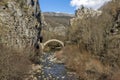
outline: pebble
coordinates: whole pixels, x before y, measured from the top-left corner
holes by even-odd
[[[43,70],[41,74],[43,75],[44,74]]]
[[[59,79],[59,77],[56,78]]]
[[[61,78],[64,79],[66,77],[64,76]]]
[[[53,76],[49,75],[50,78],[53,78],[51,77]]]
[[[49,69],[51,69],[51,67],[46,67]]]
[[[40,78],[41,78],[41,76],[37,76]]]
[[[37,70],[37,73],[40,73],[41,71],[42,70]]]

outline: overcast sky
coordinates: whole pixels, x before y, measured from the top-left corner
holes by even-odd
[[[74,11],[82,5],[88,8],[96,9],[100,8],[103,4],[111,0],[39,0],[41,8],[42,11],[45,12],[61,12],[70,13],[74,13]]]

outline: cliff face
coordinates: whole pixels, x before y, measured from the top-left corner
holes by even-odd
[[[33,45],[38,42],[39,36],[40,36],[41,28],[41,14],[38,2],[37,0],[4,0],[0,1],[0,43],[4,43],[5,45],[17,48],[24,48],[22,47]]]
[[[91,17],[100,16],[102,13],[102,11],[99,11],[86,8],[82,7],[83,8],[80,8],[75,11],[75,17],[70,20],[72,26],[73,23],[71,22],[74,22],[80,19],[82,20],[83,19],[86,17],[87,18]]]

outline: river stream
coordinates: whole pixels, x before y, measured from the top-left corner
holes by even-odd
[[[44,53],[41,58],[41,63],[39,64],[43,66],[42,67],[41,72],[36,76],[38,76],[38,80],[79,80],[78,77],[77,77],[75,72],[71,72],[68,70],[66,68],[64,64],[65,63],[58,63],[56,62],[56,58],[54,57],[54,53]]]

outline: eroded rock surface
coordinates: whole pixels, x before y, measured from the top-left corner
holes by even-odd
[[[5,1],[0,1],[0,3],[3,5],[0,5],[0,42],[5,44],[6,45],[11,46],[17,48],[22,48],[26,46],[34,45],[38,40],[39,35],[40,37],[41,27],[41,14],[38,2],[38,0],[3,0]]]

